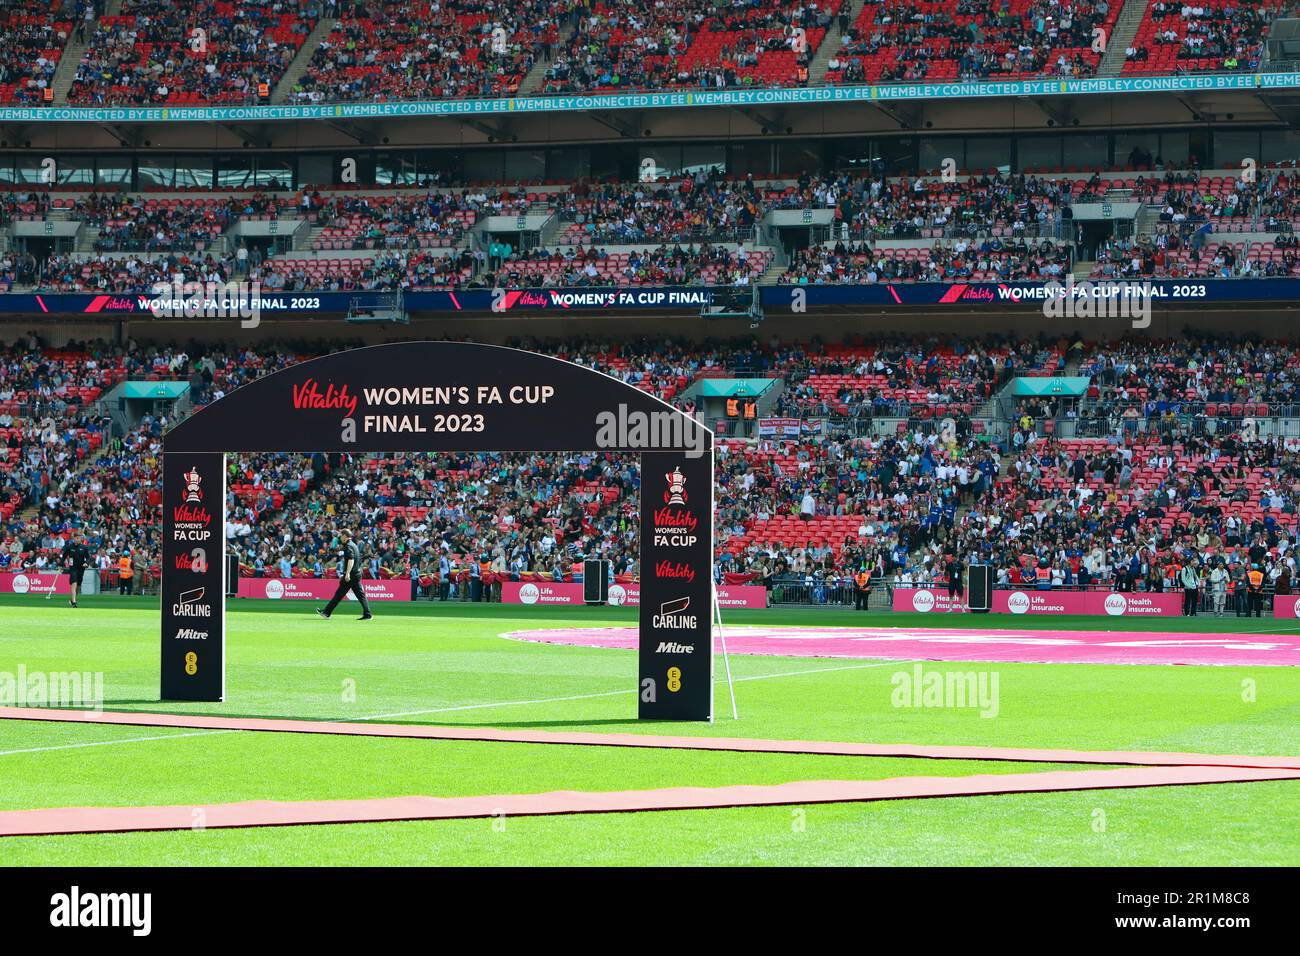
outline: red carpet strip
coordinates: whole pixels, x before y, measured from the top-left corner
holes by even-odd
[[[1152,767],[953,777],[908,777],[871,781],[803,781],[774,785],[741,785],[712,788],[687,787],[631,791],[599,792],[560,791],[547,793],[454,797],[413,796],[369,799],[289,802],[253,801],[200,807],[186,806],[67,808],[0,811],[0,836],[42,835],[174,830],[203,829],[596,813],[607,813],[835,803],[940,797],[1150,787],[1300,779],[1300,770],[1217,767]]]
[[[325,721],[134,712],[104,712],[34,708],[0,707],[0,719],[7,719],[139,726],[365,736],[375,737],[720,751],[852,756],[873,756],[1110,765],[1272,768],[1300,770],[1300,757],[1231,755],[1129,751],[1084,751],[1055,749],[801,741],[714,737],[668,736],[626,733],[560,732],[539,730]]]

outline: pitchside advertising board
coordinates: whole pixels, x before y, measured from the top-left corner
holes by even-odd
[[[0,573],[0,593],[10,593],[22,595],[32,594],[47,598],[52,594],[70,594],[70,580],[66,573],[30,572]]]
[[[163,455],[163,507],[165,511],[161,595],[162,629],[161,697],[168,700],[219,701],[225,698],[224,625],[225,563],[223,559],[225,484],[224,455],[205,453],[172,453]]]
[[[646,719],[712,720],[713,691],[712,615],[713,459],[712,452],[693,458],[680,453],[656,452],[642,454],[641,548],[639,656],[639,718]]]
[[[1154,593],[1146,592],[1074,591],[1017,589],[1013,590],[994,590],[992,597],[992,612],[1019,615],[1058,615],[1062,614],[1107,616],[1158,617],[1180,616],[1182,612],[1182,592]],[[893,610],[927,613],[959,610],[958,602],[949,599],[946,589],[912,588],[895,588]]]

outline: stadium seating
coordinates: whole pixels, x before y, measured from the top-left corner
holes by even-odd
[[[72,104],[153,103],[171,105],[189,105],[269,102],[270,91],[293,60],[313,25],[305,17],[303,0],[259,1],[206,0],[181,6],[162,0],[124,0],[117,15],[99,17],[67,97]]]

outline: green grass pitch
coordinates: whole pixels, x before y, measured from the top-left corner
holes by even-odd
[[[36,597],[0,599],[0,672],[102,671],[107,709],[584,730],[910,743],[1266,754],[1300,753],[1300,667],[1197,667],[927,662],[926,669],[997,670],[1001,705],[992,720],[971,709],[894,708],[891,676],[911,665],[895,661],[733,656],[740,720],[732,722],[724,684],[716,686],[718,720],[713,725],[637,723],[634,652],[517,642],[498,636],[508,630],[634,622],[634,612],[621,609],[540,609],[494,605],[381,605],[373,622],[319,621],[309,603],[232,602],[228,625],[228,700],[222,704],[158,703],[158,610],[150,599],[88,598],[77,611]],[[457,864],[1278,865],[1300,863],[1300,782],[1280,782],[747,809],[0,839],[0,860],[9,865]],[[0,720],[0,809],[355,798],[420,794],[442,796],[915,776],[1032,772],[1050,765],[360,738]],[[731,612],[729,622],[772,625],[953,626],[952,618],[820,611]],[[1128,623],[1141,630],[1283,631],[1286,623],[1203,619]],[[1044,627],[1043,621],[966,616],[961,627]],[[1097,619],[1059,618],[1057,628],[1100,627]]]

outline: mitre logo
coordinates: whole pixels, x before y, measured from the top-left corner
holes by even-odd
[[[672,473],[665,475],[668,485],[668,489],[664,495],[664,502],[669,505],[682,505],[686,504],[688,497],[684,489],[686,478],[680,471],[680,467],[675,467]]]
[[[182,475],[186,483],[186,492],[184,500],[187,503],[201,503],[203,499],[203,495],[200,486],[203,480],[201,476],[192,465],[190,471]]]
[[[656,653],[661,654],[665,653],[676,654],[692,654],[696,645],[676,642],[661,642],[657,648]]]

